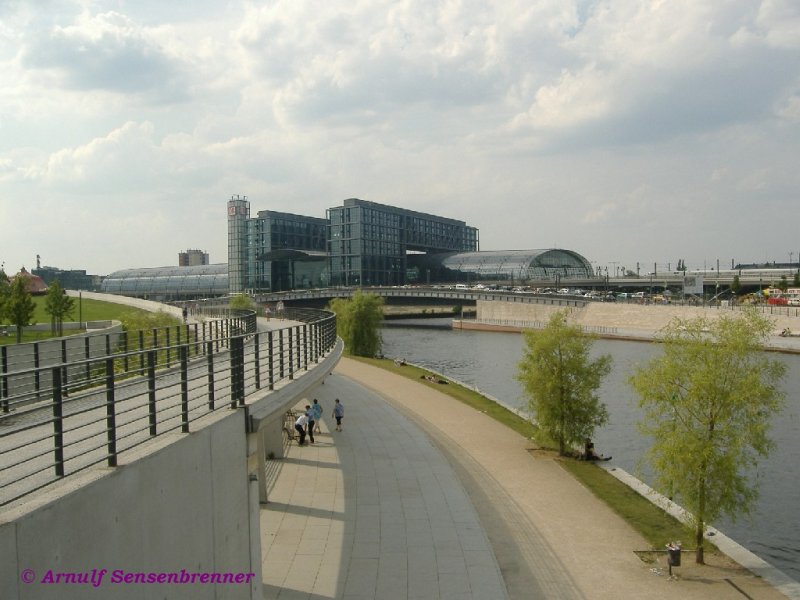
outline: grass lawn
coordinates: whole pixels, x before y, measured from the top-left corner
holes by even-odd
[[[125,315],[132,314],[148,315],[147,311],[120,304],[86,299],[82,299],[79,306],[78,298],[74,298],[75,302],[73,314],[64,321],[78,321],[80,315],[82,321],[119,320]],[[45,296],[39,296],[32,298],[36,306],[32,322],[37,323],[50,323],[50,317],[45,311]],[[31,331],[23,328],[22,343],[32,342],[55,337],[48,331]],[[16,336],[12,334],[7,336],[0,336],[0,345],[16,344]],[[64,330],[65,336],[80,333],[85,330]]]
[[[682,524],[633,490],[593,463],[558,456],[557,461],[593,493],[607,504],[643,536],[654,549],[662,550],[668,541],[690,539],[686,529]],[[555,450],[556,444],[544,437],[537,427],[491,400],[448,379],[449,385],[443,385],[421,379],[421,375],[433,375],[428,371],[411,365],[399,366],[389,359],[373,359],[358,357],[349,357],[392,372],[429,386],[483,412],[534,442],[540,447]],[[706,552],[717,552],[716,548],[707,540]]]

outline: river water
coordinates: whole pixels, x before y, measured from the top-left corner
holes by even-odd
[[[771,354],[789,367],[783,383],[787,402],[782,413],[774,420],[771,436],[777,445],[768,458],[760,463],[754,476],[758,478],[760,495],[750,519],[743,517],[734,522],[726,518],[714,526],[794,579],[800,582],[800,408],[800,355]],[[388,357],[401,358],[427,367],[469,384],[512,406],[524,407],[526,403],[521,387],[515,378],[516,366],[523,354],[522,334],[455,330],[449,329],[450,319],[394,321],[383,329],[383,352]],[[650,482],[649,469],[640,461],[651,442],[640,434],[636,425],[641,415],[636,396],[626,381],[636,365],[644,363],[661,352],[659,345],[643,342],[597,340],[593,347],[593,354],[610,354],[613,359],[612,371],[601,386],[600,395],[610,414],[610,422],[593,436],[598,452],[613,456],[612,463]]]

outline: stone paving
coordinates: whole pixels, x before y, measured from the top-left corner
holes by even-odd
[[[273,462],[280,463],[277,479],[269,492],[270,502],[262,513],[262,550],[266,598],[294,599],[307,598],[498,598],[508,597],[498,564],[472,503],[447,461],[419,428],[387,404],[375,400],[374,395],[335,375],[319,388],[319,398],[328,411],[323,417],[322,433],[304,447],[292,444],[287,457]],[[341,397],[346,404],[343,432],[330,431],[333,397]]]

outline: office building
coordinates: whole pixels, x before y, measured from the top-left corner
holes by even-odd
[[[187,266],[200,266],[209,264],[209,254],[201,250],[193,249],[189,249],[184,252],[179,253],[178,260],[178,265],[182,267]]]
[[[408,282],[408,266],[407,259],[409,252],[435,253],[479,251],[478,229],[468,226],[462,221],[352,198],[344,201],[343,205],[327,210],[327,219],[329,223],[328,248],[330,279],[332,285],[402,285]]]

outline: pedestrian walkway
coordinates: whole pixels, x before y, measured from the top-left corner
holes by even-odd
[[[262,548],[265,598],[444,598],[641,599],[675,597],[684,599],[777,600],[785,597],[759,579],[725,560],[700,568],[686,554],[677,580],[668,580],[664,561],[647,564],[634,553],[650,547],[638,534],[564,470],[552,456],[535,452],[530,442],[477,411],[441,394],[438,390],[349,359],[344,359],[315,395],[324,407],[323,430],[314,446],[292,446],[288,458],[270,462],[273,478],[269,503],[262,511]],[[332,405],[337,396],[345,406],[344,431],[333,433]]]
[[[288,457],[280,461],[276,482],[269,492],[270,502],[262,513],[262,545],[265,598],[294,599],[306,598],[435,599],[506,598],[505,588],[494,554],[466,492],[442,454],[419,428],[369,391],[335,374],[319,388],[317,397],[325,408],[321,434],[315,435],[316,443],[301,447],[292,443]],[[346,410],[342,432],[336,432],[331,412],[336,397],[342,398]]]

